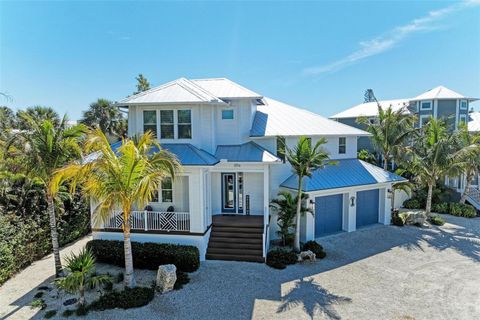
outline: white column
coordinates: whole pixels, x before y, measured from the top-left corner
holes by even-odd
[[[356,230],[356,210],[357,198],[356,200],[357,195],[356,191],[350,191],[346,194],[348,194],[347,202],[348,210],[347,209],[348,215],[347,230],[345,231],[351,232]],[[352,199],[354,199],[353,202],[353,206],[352,203]]]
[[[391,221],[391,198],[389,198],[388,188],[392,189],[390,188],[392,187],[387,187],[379,190],[379,220],[378,222],[385,225],[389,225]]]
[[[201,173],[198,170],[188,176],[189,184],[189,201],[190,223],[190,232],[204,232],[205,228],[203,224],[203,214],[202,198],[203,186],[201,182]]]
[[[263,179],[263,183],[264,191],[263,189],[264,197],[264,225],[268,224],[269,214],[269,166],[265,164],[264,171]]]
[[[307,241],[316,239],[315,238],[315,220],[313,214],[309,213],[306,213],[305,216],[305,240]]]

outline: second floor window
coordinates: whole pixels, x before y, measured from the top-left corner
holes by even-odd
[[[174,139],[174,111],[172,110],[160,110],[160,135],[161,139]]]
[[[422,101],[420,105],[420,110],[430,110],[432,109],[432,105],[431,101]]]
[[[181,139],[191,139],[192,137],[192,133],[191,114],[191,110],[179,110],[177,111],[178,125],[178,138]]]
[[[461,100],[460,103],[460,109],[463,110],[468,110],[468,104],[466,100]]]
[[[234,118],[234,110],[232,109],[225,109],[223,110],[222,111],[222,120],[233,120]]]
[[[346,152],[346,137],[340,137],[339,140],[339,146],[338,153],[341,154],[345,154]]]
[[[151,131],[156,137],[157,135],[157,115],[155,110],[144,110],[143,113],[144,133],[148,132],[146,131]]]

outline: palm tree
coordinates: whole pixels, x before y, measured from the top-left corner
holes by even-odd
[[[419,182],[427,186],[428,190],[426,204],[426,215],[429,216],[431,211],[432,197],[433,190],[438,180],[446,176],[453,175],[459,172],[460,166],[453,161],[457,146],[456,135],[449,133],[445,120],[430,118],[429,122],[424,125],[418,137],[413,146],[409,147],[409,160],[408,162],[410,171],[415,175],[414,179]]]
[[[272,200],[270,205],[273,209],[277,211],[277,223],[279,227],[278,233],[281,237],[283,246],[287,246],[288,239],[291,235],[290,229],[296,225],[294,221],[296,214],[296,207],[298,202],[298,198],[293,196],[292,193],[285,191],[280,191],[278,194],[279,198]],[[302,215],[308,212],[312,212],[313,211],[302,204],[301,210]],[[302,194],[302,203],[303,203],[307,200],[308,196],[307,194]]]
[[[90,127],[100,128],[110,139],[112,136],[121,137],[125,136],[126,132],[126,120],[121,113],[118,108],[114,106],[112,102],[108,100],[99,98],[96,102],[91,103],[88,110],[83,112],[83,118],[80,122]]]
[[[13,135],[7,144],[7,149],[14,144],[18,147],[17,152],[22,152],[16,155],[21,156],[29,170],[28,174],[39,179],[42,182],[46,189],[47,210],[49,215],[49,220],[51,232],[52,247],[55,261],[55,272],[58,277],[61,273],[62,269],[59,251],[58,235],[57,231],[54,200],[55,196],[48,187],[52,179],[54,171],[60,168],[68,162],[81,156],[81,152],[80,143],[86,128],[82,125],[67,127],[67,117],[65,115],[57,126],[48,119],[39,121],[35,120],[28,115],[24,115],[23,119],[28,126],[29,130],[23,130]]]
[[[72,253],[70,257],[65,258],[66,266],[66,270],[69,272],[67,276],[60,278],[55,281],[58,287],[69,293],[79,293],[78,305],[84,308],[86,304],[85,295],[85,289],[93,289],[99,285],[109,283],[111,282],[111,276],[106,274],[100,275],[96,275],[95,270],[95,258],[90,250],[83,248],[78,254]]]
[[[30,124],[30,119],[35,119],[39,124],[45,120],[49,120],[54,126],[58,126],[61,120],[58,114],[54,109],[50,107],[40,106],[35,106],[33,107],[29,107],[25,110],[21,110],[17,112],[18,129],[26,130],[30,130],[29,126]]]
[[[465,187],[460,200],[460,203],[464,204],[469,193],[471,186],[474,177],[478,175],[480,171],[480,133],[473,134],[468,131],[468,127],[466,125],[462,125],[458,132],[459,140],[462,146],[462,147],[454,156],[456,165],[461,167],[461,171],[465,174],[466,178],[466,182]]]
[[[385,111],[377,101],[378,107],[378,118],[372,124],[367,117],[361,117],[356,121],[360,124],[366,125],[366,131],[370,133],[372,144],[375,149],[383,158],[383,168],[388,171],[388,164],[390,160],[398,158],[404,151],[406,142],[415,130],[414,125],[416,117],[413,117],[406,112],[406,107],[401,108],[395,112],[390,105]]]
[[[327,162],[329,159],[329,154],[321,147],[328,142],[325,138],[320,138],[312,149],[310,138],[300,137],[297,142],[296,146],[291,149],[286,145],[286,157],[292,168],[293,173],[297,175],[298,179],[297,200],[295,230],[294,251],[300,251],[300,219],[302,203],[302,197],[303,177],[311,177],[313,172],[318,169],[322,168],[327,164],[333,164],[333,162]]]
[[[61,183],[65,181],[70,181],[73,192],[78,182],[83,185],[83,192],[91,197],[93,201],[97,204],[92,213],[96,223],[103,222],[110,218],[113,211],[117,208],[122,208],[125,261],[125,284],[128,288],[136,285],[133,274],[133,261],[131,249],[130,230],[130,221],[131,211],[134,206],[143,207],[150,201],[162,180],[167,177],[174,178],[181,167],[176,157],[171,153],[162,149],[150,131],[137,139],[123,139],[122,144],[115,153],[104,134],[98,127],[89,132],[85,145],[85,153],[90,154],[92,159],[84,163],[72,163],[57,171],[51,186],[52,192],[57,192]],[[153,148],[158,149],[155,153],[150,152]]]

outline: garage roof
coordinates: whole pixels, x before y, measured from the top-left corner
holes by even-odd
[[[358,159],[343,159],[338,161],[333,165],[326,165],[323,169],[319,169],[314,172],[311,178],[303,178],[303,191],[307,192],[323,190],[349,187],[381,183],[405,181],[406,179],[400,176],[385,170],[381,168]],[[292,175],[281,184],[281,187],[292,189],[297,189],[298,183],[298,176]]]

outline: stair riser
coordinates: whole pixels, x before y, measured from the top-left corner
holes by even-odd
[[[214,230],[213,229],[210,236],[212,237],[227,238],[239,238],[254,239],[258,239],[262,240],[263,236],[262,234],[258,234],[240,233],[222,232],[218,232]]]
[[[221,242],[213,241],[215,242],[210,241],[208,247],[209,248],[214,248],[235,249],[245,249],[258,250],[262,250],[263,248],[262,243],[255,244],[235,243],[229,243]]]
[[[214,232],[219,232],[238,233],[259,234],[263,234],[263,228],[252,228],[232,227],[220,227],[214,226],[212,230],[216,231]]]
[[[260,250],[239,249],[235,249],[215,248],[208,248],[207,253],[208,254],[218,254],[237,255],[241,255],[248,256],[246,255],[257,256],[262,257],[264,251]]]
[[[240,261],[257,262],[264,263],[264,259],[263,257],[249,256],[243,256],[225,255],[211,254],[207,254],[206,257],[209,260],[217,260],[236,261]]]

